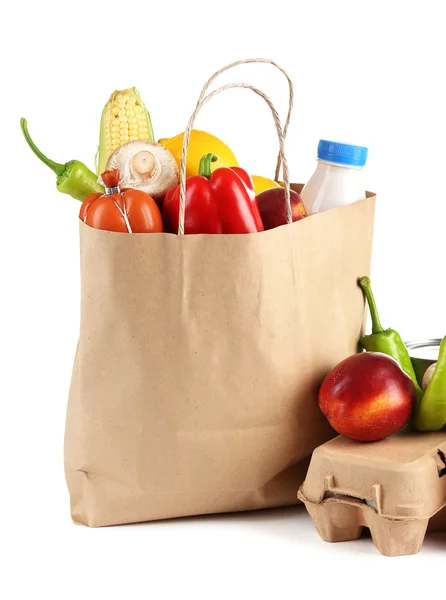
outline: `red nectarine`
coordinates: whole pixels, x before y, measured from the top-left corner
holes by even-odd
[[[286,215],[285,190],[281,187],[265,190],[256,196],[262,220],[265,230],[271,229],[287,223]],[[302,219],[308,215],[300,195],[294,191],[290,189],[290,196],[293,222]]]
[[[412,381],[395,360],[385,354],[364,352],[352,356],[339,363],[324,379],[319,392],[319,406],[333,428],[339,433],[352,439],[365,442],[381,440],[392,435],[398,431],[408,422],[417,403],[417,393]]]

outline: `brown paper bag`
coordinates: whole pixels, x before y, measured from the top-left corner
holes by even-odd
[[[259,234],[229,235],[122,234],[93,229],[80,222],[82,296],[80,337],[75,361],[67,415],[65,447],[65,464],[73,521],[93,527],[190,515],[255,509],[296,503],[296,491],[304,478],[312,450],[334,434],[317,406],[317,390],[324,375],[340,360],[355,352],[363,328],[364,300],[356,278],[369,273],[375,200],[371,193],[365,200]],[[285,182],[289,173],[283,151],[283,133],[276,115]]]

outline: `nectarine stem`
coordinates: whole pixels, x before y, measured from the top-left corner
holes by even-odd
[[[369,277],[363,277],[359,280],[359,284],[363,291],[367,300],[371,316],[372,322],[372,334],[378,334],[383,332],[384,330],[381,324],[376,304]]]

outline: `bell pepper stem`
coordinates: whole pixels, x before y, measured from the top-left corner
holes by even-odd
[[[372,322],[372,334],[376,334],[383,333],[384,330],[381,324],[378,311],[376,304],[369,277],[365,276],[359,279],[359,284],[364,293],[369,306]]]
[[[29,146],[36,156],[54,172],[58,177],[62,176],[66,168],[66,165],[54,162],[44,155],[37,147],[34,143],[28,131],[27,122],[25,118],[21,118],[20,123],[21,129],[26,140]]]
[[[218,158],[214,153],[209,153],[201,158],[199,165],[198,174],[207,178],[210,179],[211,175],[211,162],[217,162]]]

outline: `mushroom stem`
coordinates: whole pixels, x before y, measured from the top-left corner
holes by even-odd
[[[154,156],[151,152],[147,151],[141,151],[136,153],[132,161],[133,169],[138,173],[147,177],[151,176],[156,165],[156,161]]]

